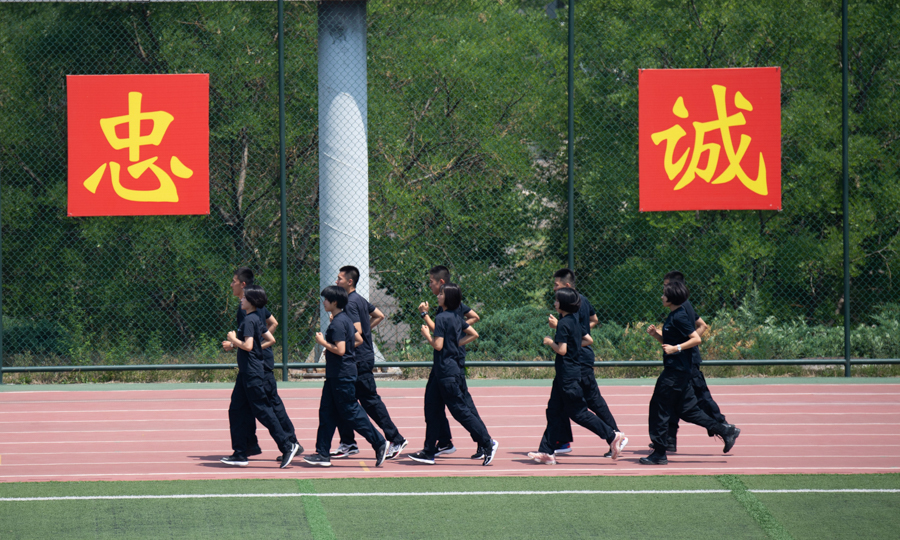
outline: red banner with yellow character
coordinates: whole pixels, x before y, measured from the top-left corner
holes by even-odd
[[[170,74],[166,75],[89,75],[67,76],[68,117],[68,216],[176,215],[209,214],[209,74]]]
[[[781,209],[781,138],[780,67],[762,68],[641,70],[639,78],[639,132],[640,210],[644,211]]]

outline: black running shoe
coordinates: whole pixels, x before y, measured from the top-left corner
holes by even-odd
[[[286,468],[290,464],[292,460],[298,452],[302,452],[304,448],[297,443],[291,443],[291,447],[288,451],[283,454],[280,466],[280,468]]]
[[[498,442],[494,440],[491,440],[490,447],[486,447],[482,449],[484,454],[483,466],[489,466],[494,459],[499,446]]]
[[[435,464],[435,460],[433,456],[429,456],[423,452],[416,452],[418,453],[409,454],[408,457],[413,460],[422,463],[431,464]]]
[[[444,446],[438,446],[435,456],[447,455],[455,453],[456,449],[452,442],[451,442]]]
[[[325,467],[330,467],[331,463],[330,458],[316,454],[311,454],[313,455],[304,456],[303,459],[306,463],[313,465]]]
[[[665,455],[659,455],[654,452],[650,455],[646,457],[640,458],[639,463],[645,465],[667,465],[668,461]]]
[[[386,439],[385,442],[377,448],[375,449],[376,455],[376,467],[381,467],[385,460],[388,451],[390,447],[390,444]]]
[[[741,432],[740,429],[731,424],[725,424],[728,428],[727,432],[722,436],[725,444],[724,445],[723,453],[728,453],[733,447],[737,439]]]
[[[232,456],[223,457],[220,461],[225,464],[233,466],[242,467],[246,467],[249,463],[246,457],[240,456],[236,454],[230,455]]]
[[[476,460],[477,459],[484,459],[484,450],[480,447],[479,447],[474,454],[470,456],[470,459]]]

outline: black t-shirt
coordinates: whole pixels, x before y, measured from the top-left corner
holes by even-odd
[[[465,350],[458,345],[463,333],[469,326],[456,312],[446,311],[441,311],[435,318],[434,338],[443,338],[443,346],[441,351],[435,350],[433,354],[434,372],[440,378],[455,376],[461,374],[461,366],[464,362]]]
[[[373,370],[375,357],[369,315],[377,308],[369,302],[355,291],[349,294],[348,303],[344,310],[350,318],[351,322],[360,324],[362,332],[363,342],[355,351],[355,359],[360,372]]]
[[[462,303],[460,303],[459,307],[451,312],[458,316],[462,322],[465,322],[466,315],[471,311],[470,307]],[[460,346],[461,355],[458,358],[458,362],[460,369],[464,370],[465,364],[466,350],[464,346]],[[439,306],[436,311],[436,317],[445,311],[443,308]],[[464,327],[467,328],[468,324]]]
[[[582,332],[581,336],[590,335],[591,331],[590,322],[590,318],[595,315],[595,310],[585,296],[579,293],[581,301],[581,305],[577,314],[577,317],[581,326]],[[584,366],[589,367],[593,369],[595,358],[594,352],[590,346],[585,347],[580,347],[578,359],[579,363]]]
[[[236,333],[238,339],[244,341],[249,337],[253,337],[253,346],[251,351],[246,351],[240,348],[237,349],[237,359],[239,370],[245,374],[248,378],[264,376],[265,366],[262,356],[261,342],[265,327],[260,319],[257,311],[244,315]]]
[[[326,360],[326,378],[356,378],[357,372],[354,350],[354,339],[356,331],[347,313],[341,310],[331,321],[324,337],[328,343],[334,345],[342,341],[346,344],[345,354],[341,356],[326,350],[325,354]]]
[[[669,314],[664,323],[663,328],[663,343],[669,345],[678,345],[684,343],[695,330],[694,321],[690,317],[684,307],[680,306]],[[692,355],[690,349],[673,354],[663,354],[663,358],[664,366],[673,368],[677,370],[690,372],[692,369]]]
[[[681,305],[687,313],[690,320],[694,321],[696,328],[696,321],[700,319],[699,315],[697,315],[688,299]],[[692,354],[692,360],[693,364],[702,364],[702,358],[700,353],[699,346],[691,349],[690,350]]]
[[[268,371],[274,371],[274,354],[271,347],[262,349],[262,356],[264,363],[264,368]],[[271,316],[271,312],[265,307],[256,310],[263,324],[263,335],[267,330],[266,320]],[[240,326],[245,316],[245,312],[239,305],[237,312],[237,325]]]
[[[576,314],[567,314],[559,319],[556,330],[554,342],[559,345],[565,343],[567,347],[566,355],[561,355],[557,354],[555,358],[555,368],[557,377],[563,378],[577,376],[579,371],[579,357],[581,346],[581,325]]]

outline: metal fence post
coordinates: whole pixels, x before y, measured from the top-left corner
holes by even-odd
[[[0,219],[0,385],[3,385],[3,356],[4,358],[3,349],[3,325],[2,316],[3,312],[2,291],[2,282],[3,284],[2,275],[2,219]],[[0,187],[2,187],[2,180],[0,180]],[[0,217],[2,217],[2,211],[0,211]]]
[[[567,155],[567,172],[568,240],[568,266],[573,272],[575,267],[574,256],[574,58],[575,52],[574,39],[575,2],[570,0],[568,4],[568,80],[567,84],[568,104]]]
[[[286,176],[285,93],[284,86],[285,78],[284,55],[284,9],[283,0],[278,0],[277,4],[278,16],[278,62],[279,112],[279,137],[281,220],[281,286],[282,308],[281,313],[282,335],[282,381],[288,381],[288,336],[287,257],[287,233]]]
[[[848,0],[842,0],[842,162],[843,184],[843,262],[844,294],[844,343],[845,377],[851,377],[850,310],[850,274],[849,253],[850,247],[849,238],[849,118],[848,81],[849,77],[848,56]]]

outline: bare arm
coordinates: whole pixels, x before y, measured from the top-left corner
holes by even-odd
[[[555,343],[551,337],[545,337],[543,341],[544,344],[549,346],[557,354],[563,356],[567,353],[567,343]]]
[[[647,329],[648,334],[655,338],[658,342],[662,344],[663,340],[662,335],[659,331],[655,326],[656,325],[650,325]]]
[[[702,318],[698,318],[695,323],[696,330],[697,334],[701,337],[705,335],[709,328],[709,327]]]
[[[423,319],[424,325],[428,326],[429,330],[434,331],[435,325],[433,321],[428,314],[430,307],[428,302],[423,302],[419,304],[418,310],[420,314],[424,314]]]
[[[354,347],[358,347],[363,344],[364,340],[363,336],[362,336],[361,332],[357,331],[354,335]]]
[[[239,340],[236,336],[236,331],[232,331],[227,334],[228,339],[234,347],[240,348],[240,349],[248,352],[252,350],[254,341],[252,336],[247,337],[244,341]]]
[[[377,308],[370,314],[370,328],[373,329],[385,319],[385,315]]]
[[[342,356],[346,353],[346,341],[340,341],[333,345],[329,343],[325,340],[324,335],[320,332],[316,332],[315,339],[317,343],[328,351],[332,353],[337,355]]]
[[[594,341],[590,335],[591,334],[587,334],[582,338],[581,345],[583,347],[587,347],[593,345]]]
[[[589,320],[590,322],[590,328],[592,329],[598,325],[599,321],[598,317],[595,313],[594,315],[591,315]]]
[[[266,349],[274,345],[276,341],[271,331],[267,331],[262,337],[261,346],[262,349]]]
[[[464,332],[466,334],[459,342],[459,346],[464,346],[472,342],[480,336],[478,334],[473,327],[469,326]]]
[[[702,341],[696,330],[690,335],[688,340],[681,344],[680,345],[682,351],[688,349],[698,346]],[[669,345],[663,344],[663,349],[666,354],[674,354],[678,352],[678,345]]]
[[[480,321],[480,317],[473,309],[469,309],[471,310],[465,314],[464,319],[467,324],[472,325],[479,321]]]
[[[442,351],[444,343],[444,338],[442,337],[432,338],[430,330],[427,325],[422,325],[421,330],[422,334],[435,351]]]
[[[278,321],[274,317],[271,313],[270,315],[266,320],[267,331],[271,332],[274,336],[274,331],[279,325]]]

